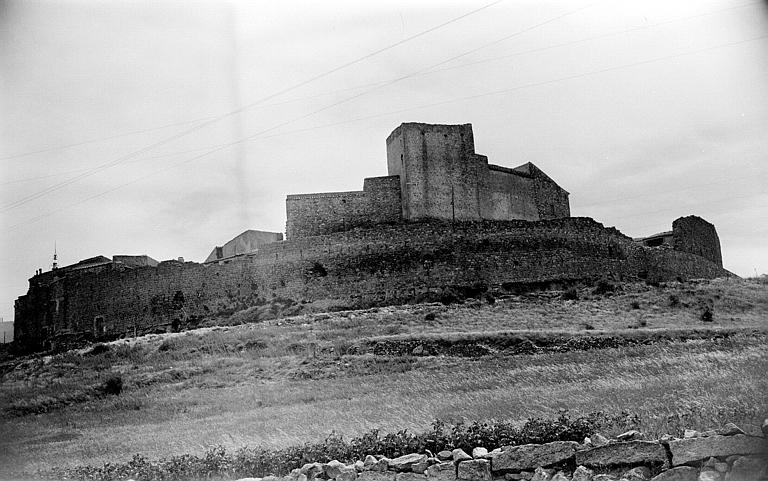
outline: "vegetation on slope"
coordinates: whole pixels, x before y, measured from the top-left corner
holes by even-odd
[[[731,421],[745,425],[768,415],[766,333],[768,314],[768,286],[751,281],[731,280],[663,286],[625,285],[598,294],[593,287],[577,290],[577,299],[564,300],[558,292],[468,302],[460,306],[424,305],[300,316],[275,321],[126,340],[77,352],[17,360],[3,365],[0,386],[0,430],[7,435],[0,442],[3,469],[31,471],[56,467],[128,463],[135,452],[143,460],[186,454],[203,460],[214,446],[222,445],[229,457],[243,447],[270,452],[320,442],[332,431],[349,438],[377,430],[382,433],[425,432],[436,418],[452,426],[502,422],[520,428],[528,418],[556,418],[561,409],[569,409],[576,420],[600,409],[611,420],[629,411],[635,427],[653,436],[686,428],[704,429]],[[526,336],[534,345],[561,338],[567,342],[556,349],[532,349],[522,352],[500,348],[504,336]],[[486,346],[468,356],[417,349],[435,338],[441,343]],[[406,350],[376,354],[378,342],[411,341]],[[566,334],[582,339],[619,339],[619,345],[572,342]],[[109,394],[108,380],[120,378],[120,394]],[[706,306],[712,314],[712,320],[701,319]],[[607,435],[621,427],[606,423]]]

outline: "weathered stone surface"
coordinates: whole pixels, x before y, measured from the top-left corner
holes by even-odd
[[[447,460],[452,459],[452,455],[451,451],[444,450],[437,453],[437,458],[442,461],[446,461]]]
[[[643,464],[664,464],[667,460],[666,452],[663,446],[659,443],[647,441],[630,441],[615,443],[576,452],[576,464],[583,465],[589,467],[604,467],[628,465]]]
[[[698,471],[696,468],[685,466],[681,467],[677,467],[664,471],[658,475],[653,477],[651,481],[697,481]]]
[[[472,460],[467,460],[459,463],[457,470],[457,479],[471,481],[491,481],[492,478],[491,473],[491,463],[485,459],[474,459]]]
[[[359,472],[363,470],[364,468],[364,462],[361,460],[357,460],[353,465],[354,468]]]
[[[237,480],[235,481],[262,481],[262,478],[258,478],[250,477],[248,478],[240,478]]]
[[[472,451],[472,457],[476,459],[481,458],[483,458],[489,454],[487,449],[483,447],[475,447]]]
[[[599,433],[595,433],[590,439],[591,440],[591,444],[596,447],[602,446],[608,444],[609,442],[608,438],[607,438]]]
[[[313,463],[308,463],[303,465],[300,469],[300,473],[306,475],[308,479],[312,479],[317,474],[323,472],[323,464],[318,462]]]
[[[333,460],[323,465],[323,471],[329,479],[334,479],[341,473],[342,469],[346,467],[344,464],[337,460]]]
[[[534,472],[528,471],[524,471],[519,473],[506,473],[503,478],[507,481],[530,481],[534,474]]]
[[[458,463],[459,462],[466,460],[472,459],[473,458],[466,453],[466,452],[461,449],[457,448],[452,451],[452,455],[453,461]]]
[[[626,441],[639,439],[643,436],[642,435],[639,431],[635,430],[631,430],[620,434],[616,436],[617,439],[621,441]]]
[[[589,469],[584,466],[578,466],[574,471],[572,477],[572,481],[593,481],[594,473],[593,471]]]
[[[698,437],[701,435],[698,431],[690,429],[686,429],[685,428],[683,437],[686,439]]]
[[[335,478],[338,481],[356,481],[358,474],[357,470],[352,466],[345,466]]]
[[[651,473],[650,469],[644,466],[638,466],[627,471],[622,475],[622,479],[626,479],[628,481],[648,481],[651,477]]]
[[[721,473],[724,473],[728,471],[728,464],[724,462],[716,462],[713,467],[717,471]]]
[[[422,474],[415,473],[409,472],[402,472],[396,474],[395,481],[426,481],[426,475]]]
[[[565,461],[573,457],[576,452],[578,443],[569,441],[560,441],[541,445],[531,444],[507,447],[500,453],[493,455],[491,464],[493,472],[516,471],[530,470],[540,467],[545,467]]]
[[[447,462],[445,463],[441,463],[429,466],[425,473],[428,481],[454,481],[456,477],[456,466],[451,462]]]
[[[700,471],[697,481],[721,481],[721,474],[716,471],[708,469]]]
[[[768,450],[765,439],[743,435],[725,436],[714,436],[693,438],[670,441],[669,445],[672,455],[672,463],[676,466],[687,464],[711,457],[721,457],[733,455],[741,455],[763,453]]]
[[[551,481],[571,481],[569,477],[563,472],[559,471],[552,477]]]
[[[413,466],[420,463],[427,463],[427,455],[413,453],[405,455],[389,460],[389,469],[394,470],[400,472],[411,471]]]
[[[726,436],[741,434],[747,434],[743,430],[734,424],[730,422],[726,424],[721,428],[716,430],[716,434]]]
[[[764,478],[768,472],[768,457],[763,456],[759,457],[749,456],[751,457],[742,457],[736,460],[731,467],[731,471],[726,474],[725,481],[753,481]]]
[[[367,455],[363,461],[363,465],[365,470],[371,470],[378,462],[378,461],[375,457],[371,455]]]
[[[551,481],[554,474],[554,470],[537,467],[534,472],[534,474],[530,481]]]
[[[598,474],[594,476],[593,481],[616,481],[617,478],[614,477],[608,474]]]
[[[358,475],[357,481],[395,481],[396,474],[392,472],[372,471],[364,471]]]
[[[415,473],[422,474],[424,474],[426,470],[429,466],[430,465],[429,460],[430,459],[426,459],[422,461],[412,465],[411,467],[411,471]]]
[[[768,419],[765,419],[762,424],[761,429],[763,433],[764,437],[768,437]]]

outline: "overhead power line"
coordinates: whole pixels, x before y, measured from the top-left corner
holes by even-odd
[[[531,49],[523,50],[499,56],[482,59],[462,64],[424,71],[413,75],[413,77],[426,76],[440,73],[451,70],[461,69],[473,66],[564,47],[625,34],[649,29],[717,14],[722,12],[746,7],[761,3],[760,1],[730,6],[696,14],[614,31],[566,42]],[[24,157],[47,152],[63,150],[70,148],[163,129],[175,126],[206,121],[217,116],[211,115],[190,120],[143,129],[129,131],[79,142],[0,157],[0,160],[5,160]],[[330,90],[312,95],[292,98],[281,101],[258,105],[262,108],[276,107],[292,103],[315,99],[332,95],[375,86],[383,86],[393,79],[366,83],[341,89]],[[5,182],[11,183],[34,180],[38,178],[31,178]]]
[[[238,143],[309,131],[375,118],[398,114],[414,110],[419,110],[441,105],[508,93],[529,88],[547,85],[565,81],[583,78],[619,70],[701,53],[708,51],[734,46],[768,38],[768,34],[748,39],[720,44],[690,51],[621,65],[544,81],[530,83],[504,89],[450,99],[418,106],[341,121],[303,129],[298,129],[256,138],[252,136],[222,144],[206,152],[188,159],[165,166],[146,175],[132,180],[63,207],[9,227],[13,229],[29,223],[33,223],[70,208],[100,197],[178,166],[193,162]]]
[[[228,112],[210,119],[171,136],[96,167],[89,171],[24,197],[4,206],[0,212],[4,212],[46,195],[59,189],[146,152],[192,133],[226,118],[244,111],[252,107],[331,75],[337,72],[418,38],[433,32],[500,3],[505,0],[496,0],[452,19],[381,48],[295,84]]]

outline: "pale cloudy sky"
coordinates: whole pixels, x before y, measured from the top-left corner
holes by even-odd
[[[201,262],[212,248],[249,228],[284,231],[286,193],[361,189],[363,177],[386,175],[385,138],[400,122],[473,123],[477,150],[498,165],[515,166],[532,160],[571,193],[572,215],[592,217],[633,237],[670,229],[674,218],[694,213],[717,225],[726,268],[744,276],[768,272],[768,187],[768,3],[764,0],[618,1],[560,0],[340,2],[0,1],[0,222],[4,255],[0,263],[0,317],[13,318],[13,300],[24,293],[36,268],[49,269],[55,241],[62,266],[94,255],[147,254],[159,260],[180,257]],[[455,21],[294,89],[288,88],[449,21]],[[248,142],[219,147],[249,136]]]

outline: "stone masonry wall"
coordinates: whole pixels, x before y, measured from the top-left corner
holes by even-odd
[[[93,332],[95,337],[129,335],[155,328],[168,329],[175,321],[182,325],[191,320],[209,318],[262,304],[277,297],[299,302],[323,301],[352,308],[408,302],[424,294],[477,285],[502,286],[506,284],[602,278],[606,275],[617,280],[727,277],[728,272],[702,257],[685,252],[643,247],[614,229],[607,229],[590,218],[568,218],[536,222],[516,221],[449,224],[438,222],[382,225],[264,245],[258,252],[222,265],[168,262],[152,267],[124,270],[115,267],[99,272],[75,272],[56,280],[50,273],[32,278],[28,293],[16,300],[15,339],[39,349],[53,336],[69,332]]]
[[[411,221],[429,219],[438,219],[479,220],[480,214],[478,187],[487,168],[487,158],[475,154],[472,128],[470,124],[456,125],[438,125],[415,123],[403,123],[387,139],[389,175],[400,175],[403,195],[403,219]]]
[[[399,177],[395,176],[365,178],[363,191],[289,195],[286,202],[287,215],[286,232],[288,238],[305,237],[330,233],[350,229],[354,227],[384,223],[399,222],[401,217]]]
[[[641,432],[629,431],[611,439],[598,434],[580,441],[557,441],[544,444],[475,447],[470,454],[460,449],[435,453],[413,453],[390,459],[373,453],[349,465],[335,460],[325,463],[307,463],[284,477],[244,478],[238,481],[456,481],[757,481],[768,480],[768,423],[767,419],[762,429],[755,427],[747,432],[731,423],[719,429],[700,433],[688,430],[682,439],[667,435],[659,439],[646,440]]]
[[[701,256],[722,267],[722,258],[719,238],[714,225],[697,216],[689,216],[676,219],[673,223],[673,230],[674,248],[679,251],[687,252]]]

